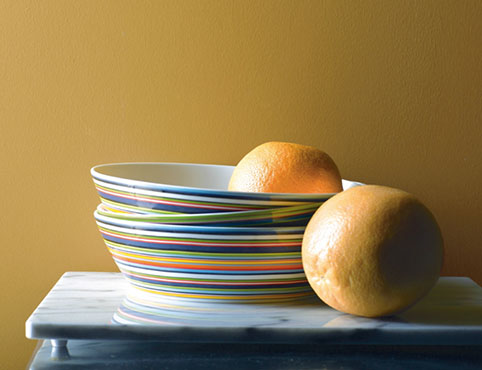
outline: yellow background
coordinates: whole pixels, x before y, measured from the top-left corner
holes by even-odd
[[[98,202],[88,169],[98,163],[128,161],[165,161],[234,164],[251,148],[268,140],[282,140],[316,146],[328,152],[337,162],[344,178],[398,187],[415,194],[433,211],[442,229],[446,243],[444,274],[469,276],[481,284],[482,148],[482,1],[470,1],[266,1],[0,1],[0,182],[2,268],[1,333],[0,359],[3,369],[24,368],[36,343],[24,338],[24,322],[64,271],[116,271],[91,215]]]

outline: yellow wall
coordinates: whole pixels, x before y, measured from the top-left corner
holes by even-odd
[[[399,187],[415,194],[436,214],[446,240],[445,274],[470,276],[481,284],[482,148],[482,1],[337,1],[96,1],[4,1],[0,1],[0,184],[2,269],[1,334],[0,363],[9,369],[24,368],[35,343],[24,338],[24,321],[64,271],[116,271],[95,226],[92,213],[98,202],[89,174],[90,167],[100,163],[124,161],[168,161],[234,164],[255,145],[272,139],[315,145],[333,155],[345,178]]]

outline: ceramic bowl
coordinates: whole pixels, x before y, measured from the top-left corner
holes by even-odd
[[[234,166],[169,163],[122,163],[97,166],[90,170],[102,201],[95,213],[97,225],[116,264],[138,294],[151,297],[144,302],[160,301],[164,303],[173,300],[184,307],[223,302],[272,302],[301,300],[314,295],[307,281],[302,268],[301,247],[304,228],[319,206],[335,194],[284,194],[252,193],[228,191],[227,188]],[[343,179],[344,190],[361,184]]]
[[[164,213],[168,212],[183,213],[203,213],[232,212],[267,209],[324,202],[334,193],[320,194],[253,193],[228,191],[227,188],[234,166],[198,164],[172,163],[119,163],[95,166],[90,170],[94,183],[103,203],[119,210],[135,213]],[[343,180],[344,189],[358,185],[352,181]]]
[[[199,227],[179,229],[177,225],[141,225],[134,222],[110,219],[95,212],[96,221],[107,247],[118,267],[133,287],[142,292],[176,299],[205,302],[268,302],[300,299],[314,295],[303,272],[301,257],[301,246],[304,228],[268,228],[260,232],[263,228],[222,228],[210,227],[202,232],[198,232]]]

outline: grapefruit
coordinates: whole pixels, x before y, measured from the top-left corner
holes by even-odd
[[[374,185],[368,185],[352,188],[335,195],[323,204],[315,213],[306,228],[302,245],[302,260],[305,273],[310,284],[320,299],[330,306],[340,311],[366,317],[375,317],[396,314],[411,306],[427,294],[437,281],[442,266],[443,254],[443,242],[441,233],[436,221],[431,213],[422,203],[409,193],[397,189]]]
[[[333,159],[326,153],[314,147],[291,143],[279,142],[267,142],[253,149],[236,166],[229,183],[228,189],[234,191],[280,193],[336,193],[342,191],[342,183],[340,173]]]

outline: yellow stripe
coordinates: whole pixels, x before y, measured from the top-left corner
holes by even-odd
[[[185,294],[166,292],[160,292],[147,289],[140,287],[136,285],[135,288],[141,290],[145,292],[176,297],[189,298],[206,299],[213,300],[234,300],[232,299],[241,300],[247,300],[270,299],[278,299],[282,298],[285,299],[289,297],[300,297],[310,295],[313,293],[309,292],[298,293],[288,294],[289,293],[282,294],[264,295],[230,296],[217,296],[194,294]]]

